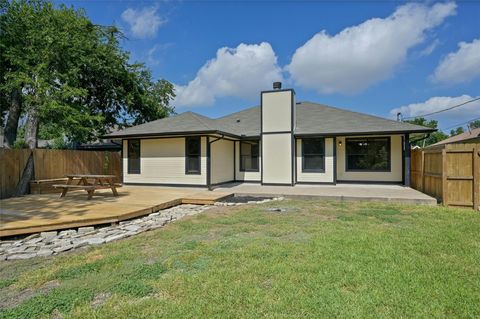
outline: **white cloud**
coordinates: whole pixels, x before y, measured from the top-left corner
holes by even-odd
[[[160,61],[161,63],[162,58],[167,50],[175,44],[172,43],[166,43],[162,44],[156,44],[151,47],[146,53],[146,63],[151,66],[154,66],[159,65]]]
[[[142,39],[154,37],[160,26],[166,23],[166,19],[161,18],[157,13],[158,7],[154,6],[155,7],[147,7],[137,10],[130,8],[127,9],[122,13],[121,18],[130,26],[130,31],[134,37]]]
[[[408,50],[424,40],[427,31],[441,24],[446,17],[455,14],[456,5],[452,3],[437,3],[430,7],[422,4],[410,3],[398,7],[393,14],[385,18],[373,18],[358,25],[347,28],[335,35],[331,36],[324,30],[316,34],[294,53],[291,64],[286,67],[295,82],[299,85],[325,93],[353,93],[361,91],[375,83],[389,77],[397,66],[405,60]]]
[[[217,50],[216,57],[208,61],[197,73],[195,78],[186,85],[176,85],[175,87],[177,96],[173,104],[177,107],[190,106],[188,107],[213,105],[217,98],[227,96],[251,99],[258,97],[259,91],[263,89],[267,89],[271,87],[272,82],[282,80],[281,68],[277,64],[277,57],[269,43],[264,42],[260,44],[241,44],[234,48],[223,47]]]
[[[471,43],[461,42],[458,44],[459,48],[458,51],[448,54],[440,63],[437,67],[432,77],[435,82],[446,83],[457,83],[466,82],[480,76],[480,39],[474,39]]]
[[[422,56],[427,56],[431,54],[437,48],[440,43],[441,42],[437,39],[436,39],[426,47],[421,51],[420,51],[419,55]]]
[[[423,102],[406,105],[390,110],[390,115],[395,119],[397,112],[401,112],[403,117],[414,117],[418,116],[420,117],[424,114],[430,113],[451,107],[468,101],[476,98],[469,95],[460,95],[462,96],[450,97],[446,96],[432,97]],[[467,121],[480,116],[480,99],[457,108],[427,117],[427,119],[435,119],[441,121],[441,125],[454,124]]]

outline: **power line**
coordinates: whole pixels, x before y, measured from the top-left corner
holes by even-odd
[[[462,126],[466,124],[468,124],[474,121],[479,120],[480,120],[480,117],[476,118],[475,118],[462,123],[460,123],[447,127],[439,129],[441,130],[445,130],[456,127]]]
[[[453,109],[475,101],[480,100],[480,97],[477,97],[477,98],[461,103],[444,109],[437,111],[421,115],[403,118],[403,120],[416,118],[420,117],[424,117],[436,114]]]

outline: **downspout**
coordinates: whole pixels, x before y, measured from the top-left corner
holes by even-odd
[[[221,135],[221,137],[214,139],[216,140],[210,141],[210,136],[207,136],[207,187],[209,191],[212,191],[213,189],[211,185],[211,145],[219,140],[224,139],[224,135]]]
[[[411,175],[410,177],[411,171],[411,144],[409,138],[409,134],[405,134],[404,138],[403,169],[403,185],[409,187],[410,187]]]
[[[413,140],[410,141],[410,145],[411,144],[415,142],[422,141],[422,139],[425,143],[425,141],[429,136],[430,138],[431,133],[427,133],[426,135],[420,138]]]

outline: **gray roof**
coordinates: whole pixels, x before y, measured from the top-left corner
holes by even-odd
[[[209,132],[213,132],[217,130],[215,127],[215,120],[214,120],[193,112],[187,112],[179,114],[131,127],[106,135],[108,137],[140,136],[149,135],[156,135],[173,134],[186,133]]]
[[[346,135],[359,134],[404,133],[427,132],[434,131],[434,129],[412,124],[390,120],[379,117],[310,102],[297,102],[296,106],[296,126],[294,131],[295,135]],[[152,136],[159,135],[177,135],[199,133],[216,133],[230,135],[234,137],[255,137],[260,136],[260,107],[256,106],[216,119],[212,119],[193,112],[188,112],[125,129],[108,135],[109,138],[116,137]]]

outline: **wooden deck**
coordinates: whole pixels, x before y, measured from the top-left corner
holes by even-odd
[[[83,191],[73,191],[68,193],[66,197],[60,199],[58,194],[29,195],[22,197],[0,200],[0,237],[71,228],[118,222],[124,220],[144,215],[180,204],[212,204],[217,200],[233,195],[226,192],[211,192],[204,189],[159,187],[145,187],[129,186],[118,189],[119,196],[115,198],[110,190],[99,190],[91,200],[87,200],[87,194]]]

